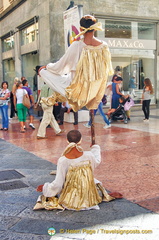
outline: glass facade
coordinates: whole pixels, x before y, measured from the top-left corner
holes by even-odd
[[[13,81],[15,77],[15,63],[13,59],[6,59],[8,60],[3,60],[3,69],[4,77],[3,75],[4,80],[3,78],[4,81],[8,81],[9,87],[10,91],[11,90],[13,83]]]
[[[97,31],[97,37],[107,42],[111,52],[113,68],[115,69],[117,65],[120,67],[123,80],[123,89],[126,94],[130,92],[130,83],[132,78],[134,78],[135,84],[135,93],[136,97],[134,99],[136,103],[140,103],[141,98],[144,84],[144,78],[149,77],[154,87],[155,87],[155,83],[156,75],[155,76],[156,68],[155,64],[156,62],[156,23],[147,22],[125,21],[101,19],[98,16],[98,21],[102,22],[103,26],[105,26],[105,31],[101,32]],[[155,103],[155,95],[151,102],[151,103]]]
[[[3,80],[9,81],[8,82],[10,87],[11,86],[12,86],[14,78],[15,78],[15,72],[18,72],[15,68],[15,51],[11,52],[8,51],[13,50],[14,50],[14,45],[19,46],[19,50],[21,46],[23,46],[23,50],[24,50],[25,54],[21,54],[19,51],[21,63],[21,72],[19,78],[21,78],[21,76],[25,76],[29,82],[29,84],[33,90],[33,78],[35,74],[35,73],[34,69],[36,65],[39,65],[39,56],[38,49],[34,48],[34,49],[28,47],[31,42],[37,41],[38,33],[38,24],[37,22],[35,23],[30,25],[25,28],[20,30],[19,33],[20,39],[16,37],[14,39],[14,33],[12,36],[6,35],[7,36],[2,39],[2,50],[4,54],[3,67]],[[15,39],[17,42],[13,43]]]
[[[109,21],[105,20],[105,37],[108,38],[130,38],[132,37],[131,32],[132,32],[131,29],[131,22],[112,21]]]
[[[136,97],[134,99],[136,103],[140,103],[141,98],[144,85],[144,79],[148,76],[151,80],[154,87],[155,85],[155,60],[155,55],[153,54],[149,57],[145,57],[145,51],[140,51],[140,55],[135,55],[135,51],[134,50],[134,55],[124,56],[116,56],[116,57],[112,55],[112,59],[113,67],[115,70],[116,66],[120,66],[123,80],[123,89],[125,93],[125,94],[130,93],[131,85],[131,79],[134,78],[135,84],[135,89],[134,87]],[[155,104],[155,97],[154,95],[151,102]]]
[[[155,24],[149,23],[138,23],[138,39],[144,39],[155,40],[156,36],[156,28]]]
[[[38,23],[36,23],[26,28],[21,31],[21,45],[25,45],[37,40],[38,34]]]
[[[14,49],[14,35],[13,35],[9,37],[8,37],[4,39],[3,38],[2,45],[2,51],[4,52]]]
[[[33,91],[33,78],[35,73],[34,69],[39,62],[39,54],[36,52],[32,52],[34,53],[30,53],[23,55],[22,56],[22,76],[25,76],[28,81],[31,88]]]
[[[106,20],[104,21],[105,29],[105,38],[119,38],[134,39],[132,38],[155,40],[156,34],[156,28],[155,24],[151,23],[134,22],[124,21],[114,21]]]

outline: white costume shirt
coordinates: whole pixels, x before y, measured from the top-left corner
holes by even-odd
[[[44,81],[45,82],[55,91],[59,93],[63,96],[65,96],[65,90],[70,84],[73,79],[74,76],[76,71],[76,67],[79,61],[83,48],[87,46],[82,40],[81,41],[77,41],[73,42],[67,50],[65,54],[62,56],[60,60],[54,63],[51,63],[47,64],[46,69],[48,70],[42,69],[40,72],[40,74]],[[105,45],[107,45],[106,41],[102,43]]]
[[[94,171],[95,168],[100,164],[101,160],[100,146],[98,145],[93,145],[90,151],[84,151],[82,156],[78,158],[73,159],[69,159],[64,156],[60,157],[57,164],[57,171],[56,176],[54,181],[50,183],[45,183],[43,187],[43,195],[46,197],[52,197],[60,193],[64,185],[66,177],[67,172],[70,165],[80,163],[80,162],[89,160],[91,162],[92,170]],[[100,182],[96,180],[95,178],[95,182]]]

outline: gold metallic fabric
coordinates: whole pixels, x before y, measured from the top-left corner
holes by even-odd
[[[111,62],[111,57],[108,46],[106,44],[102,44],[96,47],[87,45],[87,46],[83,48],[79,61],[77,65],[76,72],[71,85],[66,88],[66,96],[68,100],[69,104],[75,112],[85,106],[89,109],[97,109],[100,102],[104,94],[106,87],[108,76],[113,74],[113,70]]]
[[[50,96],[48,97],[42,97],[40,103],[42,103],[46,104],[46,105],[51,107],[52,106],[56,103],[54,102],[62,102],[66,101],[66,98],[60,95],[59,93],[55,92]]]
[[[69,209],[78,211],[83,209],[87,209],[94,206],[98,205],[100,202],[104,201],[108,202],[116,198],[110,196],[106,191],[102,185],[98,183],[97,185],[95,184],[93,176],[92,169],[90,161],[85,161],[70,166],[66,176],[66,180],[63,188],[60,195],[59,199],[55,197],[46,197],[42,194],[40,201],[37,202],[33,209],[34,210],[44,209],[49,210],[59,209],[60,210]]]
[[[43,194],[41,197],[41,200],[37,202],[33,209],[34,210],[38,210],[42,209],[51,210],[56,209],[61,210],[65,209],[63,207],[59,205],[58,200],[58,198],[56,197],[45,197]]]
[[[66,98],[59,93],[57,92],[55,92],[56,96],[56,102],[66,102],[68,100]]]
[[[63,189],[60,195],[59,202],[59,204],[68,209],[73,209],[78,211],[79,210],[91,207],[96,205],[102,201],[102,199],[99,195],[95,184],[92,172],[91,164],[88,160],[88,163],[77,166],[70,166],[67,174],[65,184]]]
[[[100,192],[102,195],[102,201],[104,201],[108,202],[115,199],[115,198],[109,195],[103,186],[99,183],[95,186],[97,186],[98,192]]]

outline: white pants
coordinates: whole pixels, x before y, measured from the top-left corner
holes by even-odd
[[[136,96],[134,88],[129,88],[129,92],[132,97],[132,98]]]
[[[57,122],[54,117],[53,112],[53,106],[50,107],[43,103],[42,102],[43,116],[43,117],[38,130],[37,136],[41,137],[45,137],[46,133],[46,128],[50,123],[50,125],[54,130],[57,135],[61,130]]]
[[[56,92],[60,93],[61,95],[65,97],[65,91],[66,87],[68,87],[70,85],[71,81],[71,74],[65,75],[61,75],[63,76],[49,72],[48,70],[42,69],[40,72],[40,74],[43,80],[50,88]]]

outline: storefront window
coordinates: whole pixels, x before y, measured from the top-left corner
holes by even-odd
[[[156,30],[155,32],[156,26],[154,23],[144,23],[132,21],[132,22],[117,21],[113,21],[101,19],[99,19],[100,22],[102,20],[103,25],[105,25],[105,32],[103,37],[108,38],[114,38],[133,39],[133,38],[140,39],[155,40]]]
[[[123,79],[123,90],[125,94],[129,94],[131,92],[130,79],[134,78],[133,79],[135,83],[135,89],[134,87],[135,95],[135,103],[141,103],[142,92],[144,85],[144,79],[149,77],[154,87],[156,83],[155,81],[156,77],[155,69],[156,65],[156,24],[151,22],[123,21],[116,20],[116,21],[108,19],[109,20],[98,18],[98,21],[102,22],[103,28],[105,25],[105,31],[103,32],[97,31],[97,37],[102,40],[106,41],[110,49],[112,57],[112,62],[114,70],[118,65],[121,70],[121,75]],[[152,97],[151,103],[155,103],[155,94]],[[112,77],[109,78],[110,82]]]
[[[5,52],[10,50],[14,48],[14,36],[9,36],[11,37],[6,37],[8,38],[3,39],[2,44],[2,51]]]
[[[39,53],[37,51],[23,55],[22,56],[22,75],[26,77],[27,77],[27,79],[32,90],[33,90],[34,86],[33,85],[33,78],[35,74],[35,71],[34,70],[37,65],[39,65]]]
[[[140,103],[141,98],[144,85],[144,80],[146,77],[150,78],[150,79],[152,83],[154,87],[155,85],[155,73],[154,75],[155,69],[155,56],[153,52],[154,51],[150,51],[148,56],[146,51],[141,51],[140,49],[140,53],[139,55],[137,50],[134,50],[129,53],[129,55],[113,57],[112,55],[112,62],[114,70],[118,65],[120,67],[121,71],[121,75],[123,79],[123,89],[125,93],[125,94],[130,93],[131,93],[131,80],[133,77],[135,84],[134,88],[135,96],[135,103]],[[155,103],[155,99],[153,95],[151,103]],[[134,53],[133,54],[133,55],[130,54]]]
[[[151,40],[155,39],[155,24],[147,23],[138,23],[138,39],[147,39]]]
[[[111,21],[105,20],[105,37],[108,38],[131,38],[131,22],[114,21]]]
[[[26,28],[21,31],[21,37],[22,35],[21,40],[21,45],[25,45],[35,41],[37,40],[38,32],[38,23],[36,23]]]
[[[11,86],[12,87],[15,76],[15,63],[13,59],[6,59],[8,60],[3,60],[3,72],[4,74],[3,79],[4,81],[8,81],[9,87],[10,91],[11,90]]]
[[[135,95],[134,93],[135,98],[134,99],[135,103],[136,103],[140,104],[141,102],[142,93],[144,85],[144,79],[149,77],[154,87],[155,87],[155,53],[153,50],[149,50],[123,49],[110,49],[110,50],[112,54],[112,59],[113,69],[114,69],[118,66],[120,67],[121,71],[121,76],[123,79],[123,90],[125,94],[130,94],[132,90],[131,83],[131,81],[132,77],[135,83],[134,89]],[[155,97],[153,94],[152,98],[151,103],[155,103]]]

